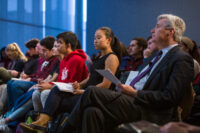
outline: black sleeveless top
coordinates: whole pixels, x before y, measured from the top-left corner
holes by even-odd
[[[86,85],[88,87],[90,85],[94,85],[94,86],[102,82],[104,77],[99,74],[96,70],[97,69],[105,69],[105,62],[107,58],[110,54],[116,54],[112,52],[111,53],[107,53],[109,54],[103,56],[103,57],[96,59],[93,63],[91,67],[91,70],[89,79]],[[109,89],[113,89],[112,90],[115,88],[114,84],[112,84]],[[120,75],[118,74],[119,72],[119,66],[118,68],[115,75]]]

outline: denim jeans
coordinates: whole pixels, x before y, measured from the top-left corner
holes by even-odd
[[[31,87],[37,83],[28,81],[17,80],[10,80],[9,82],[8,80],[7,87],[8,103],[8,110],[11,110],[14,105],[15,101],[22,95]]]
[[[30,100],[29,100],[23,105],[9,115],[8,118],[9,118],[13,121],[23,117],[24,116],[25,116],[28,111],[33,107],[31,98]]]

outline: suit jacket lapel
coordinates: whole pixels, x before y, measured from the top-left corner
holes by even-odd
[[[180,47],[176,46],[170,50],[161,61],[151,74],[144,86],[143,90],[147,89],[149,85],[155,76],[163,66],[167,65],[168,61],[169,60],[170,60],[171,55],[179,49],[179,48]]]

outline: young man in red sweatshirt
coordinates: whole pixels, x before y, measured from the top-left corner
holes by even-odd
[[[86,55],[83,50],[79,49],[76,49],[77,44],[78,40],[76,36],[73,32],[69,31],[61,33],[57,36],[58,41],[57,42],[59,45],[58,51],[62,54],[64,54],[64,58],[61,60],[60,64],[59,73],[58,77],[57,82],[72,83],[76,81],[80,82],[88,77],[88,69],[85,63],[86,57],[87,59]],[[39,86],[40,90],[51,89],[54,85],[55,84],[49,83],[41,83]]]
[[[57,42],[59,46],[58,49],[57,47],[59,53],[64,55],[64,57],[61,61],[59,67],[59,73],[58,77],[57,82],[72,83],[76,81],[80,82],[88,77],[88,69],[85,63],[87,57],[83,50],[77,49],[76,50],[78,40],[76,36],[73,32],[67,31],[69,32],[64,32],[57,35]],[[35,91],[32,98],[35,111],[36,110],[41,109],[42,105],[41,101],[42,97],[47,97],[50,91],[50,89],[55,85],[51,83],[42,83],[38,85],[38,87],[39,91],[38,91]],[[39,90],[40,91],[44,91],[40,93]],[[45,99],[43,98],[45,100],[47,99],[45,98]]]

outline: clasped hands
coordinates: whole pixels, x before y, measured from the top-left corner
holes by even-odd
[[[121,92],[127,95],[134,96],[134,98],[137,94],[137,90],[131,86],[129,85],[123,84],[119,84],[118,87],[120,88],[120,92]]]
[[[84,90],[81,89],[81,87],[80,83],[79,83],[76,81],[73,83],[72,84],[74,90],[73,94],[78,95],[83,94]]]

